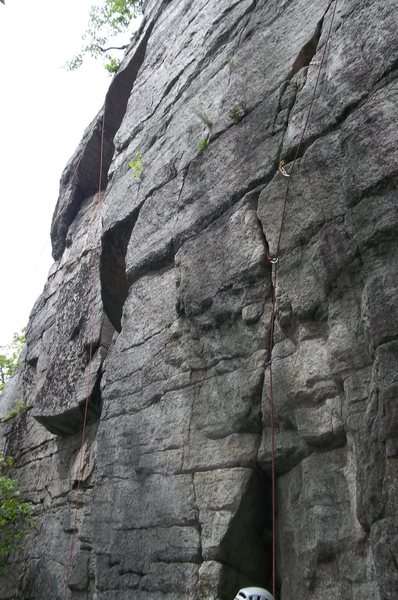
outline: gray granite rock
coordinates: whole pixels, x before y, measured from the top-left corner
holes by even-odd
[[[31,313],[25,361],[17,377],[6,387],[2,412],[18,398],[33,405],[25,412],[0,426],[5,450],[16,458],[15,473],[24,495],[33,502],[38,528],[30,533],[22,553],[9,557],[9,567],[0,580],[1,600],[232,600],[239,589],[249,585],[271,587],[272,543],[271,474],[274,453],[276,477],[277,600],[395,600],[397,595],[398,435],[397,393],[398,157],[396,145],[397,98],[397,8],[395,0],[292,1],[218,0],[148,0],[140,32],[128,50],[104,103],[64,172],[52,227],[54,265],[43,293]],[[88,398],[89,425],[81,444],[82,408]],[[141,152],[143,169],[137,179],[128,165]],[[105,124],[103,173],[99,183],[101,124]],[[276,301],[274,340],[270,340],[273,294]],[[319,79],[306,130],[302,133],[318,74]],[[275,422],[271,423],[271,365]],[[289,179],[277,169],[283,159]],[[209,145],[200,152],[199,141],[205,137]],[[301,134],[304,139],[291,169]],[[268,259],[280,252],[274,267]]]
[[[33,413],[36,419],[55,434],[69,434],[79,430],[83,421],[86,398],[89,398],[88,405],[89,422],[98,419],[100,412],[99,382],[101,375],[101,368],[113,331],[102,309],[98,272],[99,265],[100,205],[96,195],[83,203],[68,233],[65,250],[60,261],[54,265],[42,295],[36,303],[31,315],[27,332],[27,358],[22,374],[24,382],[24,401],[33,407]]]

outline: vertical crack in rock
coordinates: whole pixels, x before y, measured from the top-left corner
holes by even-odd
[[[100,268],[101,288],[101,292],[104,310],[116,331],[121,332],[121,320],[123,307],[127,297],[129,287],[126,272],[126,266],[125,259],[128,245],[134,225],[138,216],[137,213],[133,213],[128,217],[119,223],[113,228],[105,232],[102,239],[102,248]]]
[[[271,499],[271,485],[264,473],[254,471],[250,477],[238,507],[229,526],[228,530],[220,544],[217,558],[222,564],[218,593],[219,597],[226,600],[233,598],[238,588],[255,585],[271,589],[272,542]]]
[[[199,598],[206,597],[205,577],[217,573],[217,597],[227,600],[235,595],[239,588],[250,585],[269,586],[272,547],[270,488],[268,478],[264,472],[240,467],[234,468],[232,463],[229,467],[212,472],[195,474],[196,499],[201,527],[203,562],[200,570],[199,585]],[[243,280],[247,279],[250,302],[241,309],[242,324],[251,334],[251,352],[259,348],[264,348],[268,326],[265,305],[270,296],[270,269],[265,257],[269,248],[256,212],[262,186],[246,194],[239,204],[224,215],[201,234],[205,241],[211,242],[213,256],[207,264],[210,271],[213,263],[221,269],[217,248],[219,239],[235,240],[231,259],[223,264],[223,273],[229,273],[237,263],[245,273]],[[253,465],[261,437],[261,402],[264,376],[264,351],[260,350],[257,362],[248,359],[248,369],[252,372],[253,380],[245,380],[240,391],[235,386],[234,393],[228,394],[228,389],[221,389],[217,396],[218,408],[208,410],[217,412],[220,423],[208,429],[212,440],[223,439],[228,431],[228,421],[233,417],[234,411],[239,411],[232,429],[237,437],[252,436],[251,441],[255,449],[251,462]],[[192,299],[189,303],[189,283],[184,281],[184,269],[181,285],[184,298],[185,314],[192,319]],[[230,299],[226,282],[223,286],[223,309],[225,313]],[[225,394],[230,400],[225,424],[222,417]],[[195,244],[194,240],[184,244],[180,253],[181,263],[184,266],[184,249]],[[214,297],[208,308],[216,310],[218,300]],[[235,322],[233,326],[238,331],[242,325]],[[222,328],[223,320],[219,319],[219,327]],[[232,371],[232,378],[239,373]],[[195,423],[189,427],[194,431]],[[201,409],[199,402],[196,413]],[[242,407],[246,401],[246,410]]]
[[[133,270],[128,271],[126,267],[126,256],[129,244],[134,244],[134,229],[145,202],[151,198],[151,194],[144,200],[125,218],[117,223],[111,228],[105,231],[102,238],[102,247],[100,267],[101,291],[102,299],[105,312],[116,331],[120,332],[122,327],[121,323],[123,308],[127,298],[130,286],[143,275],[171,267],[175,257],[174,234],[161,253],[157,253],[151,257],[150,263],[145,262]],[[183,188],[185,177],[184,176],[180,192]],[[157,189],[151,192],[156,193]]]
[[[309,41],[302,47],[295,60],[293,64],[290,79],[302,69],[309,66],[317,51],[319,42],[321,36],[323,24],[325,16],[325,14],[317,24],[317,25],[313,35]]]
[[[258,222],[259,230],[263,244],[265,256],[269,257],[269,244],[265,233],[263,224],[258,214],[258,205],[261,192],[264,188],[261,188],[255,196],[255,203],[256,217]],[[276,291],[274,287],[274,282],[271,264],[267,258],[268,276],[267,287],[265,288],[264,307],[264,311],[265,313],[266,300],[270,301],[272,308],[272,300],[276,295]],[[266,349],[266,362],[271,359],[272,349],[272,341],[270,337],[270,332],[272,324],[271,321],[272,315],[270,312],[270,320],[265,333],[267,338],[265,347]]]
[[[282,128],[286,133],[288,129],[290,117],[294,108],[299,92],[303,89],[306,84],[308,75],[308,69],[317,52],[323,29],[324,21],[332,3],[330,2],[323,15],[316,25],[313,35],[303,46],[300,50],[293,63],[290,73],[281,88],[279,103],[275,119],[274,128],[274,132]],[[289,153],[283,157],[286,162],[293,158],[296,148],[289,149]],[[284,135],[280,146],[281,152],[284,146]],[[305,150],[302,147],[299,158],[304,154]]]
[[[194,499],[194,505],[196,522],[198,533],[199,542],[198,551],[198,559],[199,563],[203,563],[203,554],[202,531],[202,526],[200,518],[200,512],[198,504],[197,493],[196,489],[195,482],[194,474],[192,474],[192,484]],[[191,429],[191,421],[189,427]],[[190,438],[188,436],[188,444]],[[191,419],[192,421],[192,416]]]

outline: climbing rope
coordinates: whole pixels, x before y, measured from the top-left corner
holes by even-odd
[[[284,196],[280,226],[277,241],[275,256],[267,256],[268,261],[272,264],[272,306],[270,326],[268,352],[265,367],[269,369],[269,409],[271,424],[271,478],[272,496],[271,500],[272,506],[272,595],[276,600],[276,486],[275,463],[275,413],[273,375],[272,364],[272,352],[274,344],[274,338],[276,311],[276,292],[279,262],[279,256],[281,240],[285,220],[287,203],[296,165],[309,121],[315,98],[331,34],[335,17],[337,5],[337,0],[335,0],[333,11],[321,58],[313,92],[304,124],[294,157],[290,173],[287,172],[284,161],[280,160],[278,169],[281,174],[287,178],[286,192]]]
[[[65,600],[67,599],[68,591],[68,584],[75,543],[75,539],[78,526],[78,517],[79,503],[81,495],[81,483],[84,466],[84,448],[86,440],[90,390],[90,386],[92,371],[93,347],[92,318],[92,313],[89,317],[89,338],[88,363],[85,380],[85,396],[82,431],[79,453],[79,466],[77,472],[76,479],[77,483],[76,488],[76,494],[74,520],[68,558],[66,565],[65,576]],[[103,166],[104,158],[104,140],[105,118],[105,105],[102,118],[101,129],[100,156],[100,161],[97,199],[96,202],[97,207],[101,203],[102,199]],[[73,179],[76,173],[82,157],[80,157],[72,178]],[[100,247],[96,247],[95,251],[99,253]]]

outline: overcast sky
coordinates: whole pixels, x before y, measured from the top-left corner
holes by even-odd
[[[62,67],[81,46],[81,37],[87,25],[89,7],[96,2],[92,0],[70,0],[63,2],[52,0],[6,0],[6,5],[0,4],[0,46],[1,64],[0,121],[0,253],[1,261],[0,314],[0,346],[8,344],[14,333],[26,325],[33,303],[42,291],[52,261],[49,236],[52,213],[58,196],[59,181],[63,168],[78,144],[84,130],[102,105],[110,78],[100,62],[91,61],[75,72],[69,72]]]

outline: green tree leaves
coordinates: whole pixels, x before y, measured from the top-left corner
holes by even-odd
[[[73,57],[67,64],[67,69],[72,70],[79,68],[83,62],[85,56],[90,56],[95,58],[104,57],[105,61],[105,67],[112,75],[117,69],[119,62],[110,52],[116,50],[123,50],[127,48],[128,44],[120,45],[122,46],[109,45],[109,41],[119,34],[124,33],[129,26],[133,18],[137,17],[142,11],[144,0],[105,0],[102,5],[92,6],[89,15],[89,25],[83,37],[83,46],[80,52]]]
[[[19,366],[20,357],[26,343],[25,334],[25,330],[23,330],[19,333],[15,333],[11,344],[5,348],[5,352],[0,354],[0,393],[3,389],[6,381],[12,376]]]

